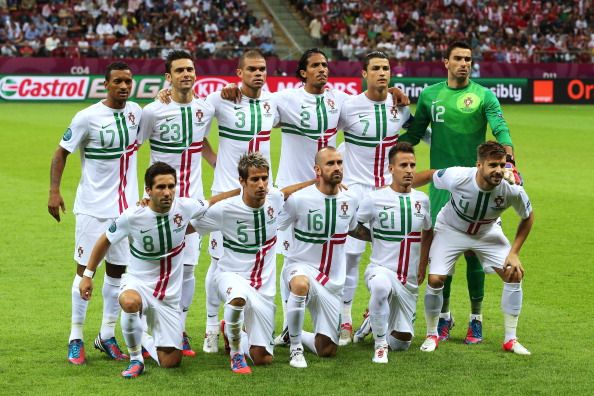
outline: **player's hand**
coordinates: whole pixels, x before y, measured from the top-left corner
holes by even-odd
[[[427,263],[420,263],[418,270],[417,283],[419,285],[423,284],[425,279]]]
[[[399,89],[395,87],[392,87],[388,89],[388,92],[392,95],[393,103],[396,106],[406,106],[410,105],[410,98]]]
[[[80,295],[82,299],[87,301],[90,300],[91,296],[92,296],[93,286],[92,279],[85,276],[83,276],[81,281],[79,285],[79,289]]]
[[[514,184],[518,185],[523,186],[523,180],[520,173],[517,170],[514,163],[508,162],[507,162],[505,166],[504,173],[504,179],[506,179],[510,184]]]
[[[518,255],[514,253],[510,253],[506,258],[504,264],[503,273],[504,281],[510,283],[516,283],[520,282],[523,278],[525,272]]]
[[[148,198],[144,198],[142,199],[136,203],[136,206],[143,207],[145,207],[149,205],[150,199]]]
[[[62,197],[60,193],[50,193],[48,201],[48,213],[58,221],[56,222],[60,222],[60,208],[62,211],[62,213],[65,213],[65,204]]]
[[[339,187],[339,191],[346,191],[348,190],[348,186],[342,183],[340,183],[338,187]]]
[[[171,96],[172,92],[170,88],[163,88],[165,89],[161,89],[155,98],[157,100],[162,103],[167,104],[171,103]]]
[[[242,95],[240,90],[236,84],[232,83],[228,84],[222,89],[221,94],[222,99],[230,101],[232,101],[235,103],[239,103],[241,99]]]

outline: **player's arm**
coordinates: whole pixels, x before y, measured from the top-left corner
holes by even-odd
[[[433,175],[436,171],[437,170],[430,169],[428,170],[423,171],[416,173],[415,173],[412,186],[414,188],[420,187],[425,185],[432,181],[433,177]]]
[[[371,235],[370,231],[364,224],[360,223],[358,223],[355,229],[351,231],[349,231],[348,235],[357,239],[359,239],[365,241],[371,242]]]
[[[238,188],[232,190],[221,193],[213,196],[208,200],[209,206],[209,207],[212,206],[218,202],[231,197],[239,195],[241,191],[242,190]]]
[[[395,87],[390,87],[388,90],[392,98],[394,107],[395,106],[406,106],[410,105],[410,100],[406,94],[399,89]]]
[[[429,104],[424,99],[423,93],[421,93],[414,116],[414,118],[410,126],[408,127],[407,132],[400,136],[398,140],[415,145],[419,143],[422,138],[426,135],[427,129],[431,121]]]
[[[214,151],[207,138],[203,138],[203,148],[202,155],[205,160],[210,164],[213,169],[216,167],[217,154]]]
[[[284,188],[280,190],[284,195],[284,200],[286,201],[290,195],[298,191],[311,185],[315,184],[316,180],[317,179],[311,179],[311,180],[291,185]]]
[[[65,168],[67,158],[70,152],[59,145],[52,158],[50,170],[50,186],[48,204],[48,212],[60,223],[60,209],[62,209],[62,213],[65,213],[65,204],[60,192],[61,179]]]
[[[504,267],[504,278],[508,281],[519,281],[524,276],[524,270],[519,257],[519,253],[531,230],[534,220],[534,214],[532,210],[528,217],[521,220],[518,226],[515,237],[508,255],[505,260]]]
[[[417,282],[419,285],[423,283],[425,278],[426,273],[426,269],[428,265],[430,248],[433,238],[433,229],[426,230],[422,230],[421,237],[420,259],[419,263],[418,276]]]
[[[231,101],[235,103],[239,103],[241,100],[242,94],[240,89],[237,84],[233,83],[229,83],[222,89],[221,94],[221,98],[225,100]]]
[[[111,243],[104,232],[94,246],[92,251],[81,281],[79,287],[81,298],[88,301],[92,297],[93,285],[92,279],[97,268],[103,258],[106,254],[111,244]]]

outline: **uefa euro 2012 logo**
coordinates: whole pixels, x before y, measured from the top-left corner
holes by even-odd
[[[473,113],[479,108],[480,104],[480,98],[476,94],[472,93],[465,93],[458,98],[457,102],[457,106],[458,110],[464,113]]]

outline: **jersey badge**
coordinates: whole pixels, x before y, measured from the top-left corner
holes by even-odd
[[[180,214],[176,214],[173,220],[177,227],[181,227],[181,223],[182,225],[183,218]]]
[[[476,94],[472,93],[469,93],[462,95],[458,98],[457,102],[457,106],[458,110],[464,113],[471,113],[475,112],[478,108],[480,104],[480,98]]]
[[[128,117],[129,122],[134,126],[135,124],[136,126],[135,121],[135,115],[131,112],[129,112]]]
[[[62,139],[65,141],[69,141],[72,137],[72,130],[69,128],[68,128],[63,135]]]
[[[422,207],[420,202],[418,201],[416,201],[414,205],[416,212],[414,215],[417,217],[423,217],[423,213],[422,215],[421,212]]]
[[[267,214],[269,217],[271,221],[274,217],[274,208],[270,206],[268,206],[267,210]]]
[[[84,250],[82,246],[79,246],[77,250],[78,256],[80,259],[84,253]]]
[[[264,102],[263,107],[267,114],[270,112],[270,104],[268,102]]]
[[[110,226],[108,230],[111,234],[112,233],[116,232],[117,228],[117,226],[115,222],[113,222]]]
[[[506,209],[502,206],[504,202],[504,197],[500,195],[499,195],[495,197],[494,202],[496,206],[494,207],[492,207],[492,209],[497,210],[502,210]]]
[[[195,113],[195,116],[197,120],[197,123],[200,124],[202,123],[202,118],[203,120],[204,115],[203,111],[201,109],[197,109]]]
[[[340,207],[340,209],[342,212],[341,218],[347,216],[347,212],[349,208],[349,206],[347,202],[345,201],[343,201]]]
[[[398,111],[396,106],[392,106],[390,110],[390,112],[392,116],[393,119],[398,119]]]
[[[216,249],[217,245],[218,245],[216,239],[212,238],[214,239],[211,239],[210,243],[211,247],[211,249]]]
[[[287,251],[288,251],[290,247],[290,244],[286,239],[283,244],[284,250]]]
[[[232,287],[228,287],[226,291],[226,294],[229,295],[230,295],[232,291]]]

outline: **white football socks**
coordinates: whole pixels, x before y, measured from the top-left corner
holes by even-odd
[[[71,290],[72,311],[71,318],[71,332],[69,338],[69,342],[75,339],[83,340],[83,329],[88,305],[88,301],[83,300],[80,295],[79,287],[82,277],[75,275]]]
[[[104,276],[104,281],[102,290],[103,302],[103,314],[101,327],[100,331],[101,339],[106,340],[115,336],[115,328],[118,316],[121,309],[118,299],[120,290],[121,278],[117,278],[111,277],[106,274]]]

